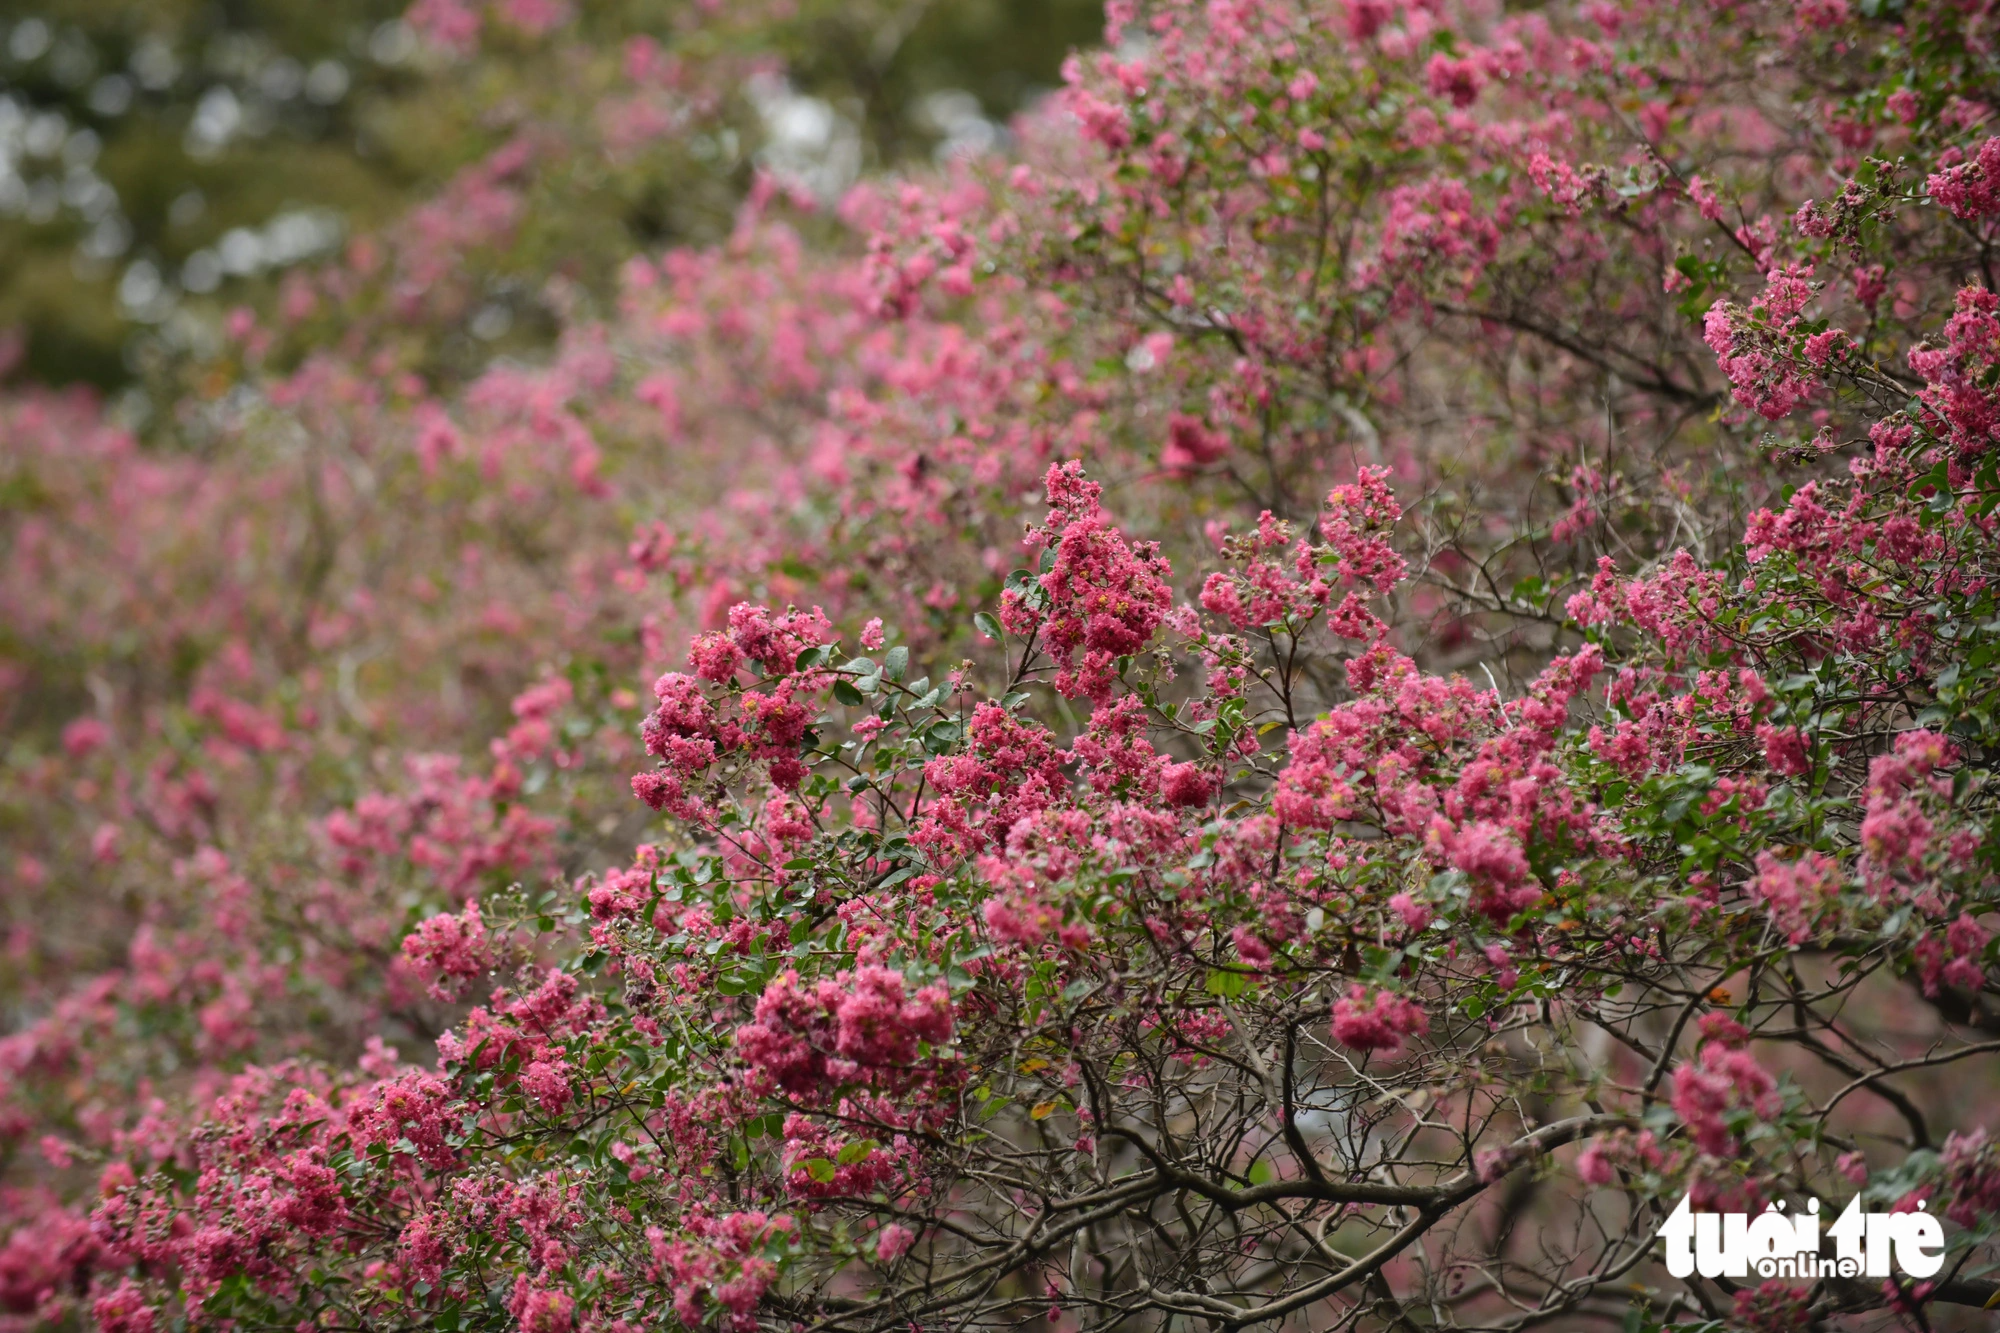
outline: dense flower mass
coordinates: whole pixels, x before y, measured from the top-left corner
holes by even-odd
[[[0,389],[7,1031],[0,1038],[0,1322],[10,1329],[517,1329],[539,1333],[1245,1328],[1979,1328],[2000,1289],[2000,858],[1989,759],[2000,753],[2000,299],[1993,286],[2000,90],[1989,12],[1977,4],[1497,4],[1387,0],[1111,0],[1103,43],[989,152],[831,192],[766,152],[723,238],[623,256],[615,304],[551,280],[545,353],[448,373],[464,317],[578,170],[621,171],[647,135],[720,152],[734,81],[799,45],[790,6],[625,45],[619,83],[552,87],[432,204],[248,309],[144,431],[83,393]],[[1929,1209],[1946,1236],[1937,1278],[1674,1279],[1654,1238],[1683,1196],[1699,1211]],[[604,38],[578,5],[423,1],[407,17],[427,53],[506,87],[529,48],[587,64]]]

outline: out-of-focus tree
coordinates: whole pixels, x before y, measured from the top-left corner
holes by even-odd
[[[7,4],[0,61],[0,321],[26,336],[26,372],[38,378],[116,383],[130,376],[124,350],[135,331],[169,318],[182,294],[202,301],[224,297],[240,280],[328,251],[346,227],[371,225],[387,215],[423,174],[417,146],[385,137],[371,118],[381,104],[409,91],[392,44],[393,0],[218,5],[87,0],[66,6]]]
[[[469,370],[506,343],[538,344],[555,326],[528,308],[543,278],[560,271],[599,295],[610,291],[614,267],[584,258],[720,234],[760,152],[825,157],[847,179],[863,166],[992,145],[1006,117],[1056,82],[1063,53],[1097,35],[1099,11],[1081,0],[807,4],[777,20],[747,9],[742,19],[671,0],[626,0],[582,6],[558,33],[507,22],[504,5],[474,52],[442,50],[407,23],[397,0],[88,1],[0,3],[0,358],[24,378],[119,387],[187,354],[212,352],[227,309],[269,299],[281,274],[389,221],[504,140],[535,101],[569,101],[582,116],[605,72],[578,68],[632,35],[711,48],[718,41],[788,62],[747,82],[706,152],[643,155],[615,179],[598,170],[533,203],[531,223],[541,242],[523,247],[471,316],[458,360]]]

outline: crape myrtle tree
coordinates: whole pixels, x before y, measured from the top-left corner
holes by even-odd
[[[17,1327],[803,1330],[1981,1326],[2000,1286],[1992,803],[2000,402],[2000,180],[1990,14],[1962,6],[1214,4],[1112,5],[1103,52],[1077,54],[1053,103],[1017,123],[1011,153],[821,199],[777,169],[759,179],[723,243],[627,257],[615,310],[558,277],[538,297],[563,320],[550,354],[446,382],[430,372],[487,260],[535,242],[548,183],[618,160],[632,123],[695,144],[738,65],[654,39],[625,46],[605,115],[568,105],[456,179],[438,200],[240,317],[153,435],[137,441],[82,396],[12,391],[6,413],[8,951],[0,1301]],[[1653,1237],[1684,1195],[1700,1210],[1924,1208],[1942,1221],[1947,1262],[1934,1278],[1671,1279]]]

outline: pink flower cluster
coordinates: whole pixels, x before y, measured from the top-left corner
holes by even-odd
[[[1744,1112],[1763,1120],[1773,1119],[1783,1107],[1774,1077],[1742,1043],[1742,1030],[1733,1024],[1716,1024],[1715,1035],[1701,1045],[1696,1060],[1680,1065],[1674,1073],[1671,1103],[1676,1115],[1682,1120],[1701,1152],[1713,1157],[1729,1159],[1738,1149],[1737,1139],[1726,1118],[1733,1112]]]
[[[1036,636],[1057,665],[1056,688],[1065,695],[1104,703],[1111,697],[1115,659],[1137,653],[1148,644],[1171,608],[1170,568],[1153,543],[1130,544],[1100,509],[1101,484],[1085,479],[1080,463],[1051,465],[1044,482],[1051,513],[1044,524],[1029,531],[1030,544],[1046,553],[1048,568],[1035,582],[1033,597],[1010,587],[1003,597],[1000,620],[1010,634]]]
[[[634,775],[631,790],[653,808],[699,825],[708,817],[706,807],[694,793],[719,761],[734,758],[763,763],[776,787],[794,789],[806,774],[798,756],[800,743],[816,711],[810,700],[825,683],[818,672],[794,673],[793,666],[801,651],[833,641],[832,629],[821,609],[774,616],[767,608],[741,602],[729,610],[729,631],[698,637],[687,657],[697,677],[667,672],[653,686],[657,706],[642,725],[642,737],[648,753],[663,761],[661,767]],[[732,685],[741,663],[755,661],[773,683],[764,691],[741,689],[722,695],[723,712],[702,686]]]
[[[920,1044],[943,1048],[953,1032],[952,1006],[944,986],[933,984],[909,993],[903,974],[872,963],[805,988],[794,971],[779,976],[760,996],[753,1021],[737,1029],[734,1044],[757,1081],[805,1100],[823,1100],[841,1087],[859,1084],[882,1088],[907,1088],[936,1075],[936,1061],[920,1061]]]
[[[1227,537],[1223,544],[1223,558],[1240,565],[1241,569],[1210,574],[1202,587],[1201,606],[1242,630],[1283,623],[1296,635],[1325,611],[1336,587],[1355,590],[1330,615],[1327,625],[1339,637],[1371,641],[1383,632],[1382,622],[1363,604],[1368,595],[1387,592],[1403,578],[1407,565],[1385,537],[1403,513],[1387,484],[1387,468],[1363,467],[1356,482],[1334,487],[1327,495],[1318,522],[1323,544],[1293,541],[1291,527],[1264,511],[1254,536]]]
[[[1393,1058],[1401,1053],[1407,1040],[1426,1035],[1429,1030],[1429,1019],[1422,1005],[1386,990],[1371,991],[1357,982],[1333,1005],[1332,1034],[1337,1042],[1354,1050],[1377,1053]]]
[[[1705,318],[1705,339],[1734,390],[1737,400],[1770,421],[1784,418],[1820,389],[1820,382],[1791,356],[1791,345],[1804,308],[1815,295],[1810,264],[1771,269],[1766,276],[1766,288],[1747,310],[1721,302],[1711,308]],[[1820,355],[1816,363],[1823,364],[1827,356]]]
[[[457,983],[468,982],[486,973],[493,965],[486,930],[478,902],[469,902],[460,914],[442,914],[428,918],[402,942],[402,952],[427,983],[433,996],[440,999],[450,998]]]
[[[1966,221],[1976,221],[2000,214],[2000,138],[1988,138],[1978,149],[1972,160],[1944,164],[1943,169],[1928,176],[1926,186],[1932,198],[1956,217]]]
[[[661,1228],[649,1228],[646,1234],[652,1261],[652,1276],[670,1287],[672,1309],[686,1327],[693,1328],[715,1321],[732,1333],[750,1333],[758,1327],[756,1313],[764,1294],[777,1276],[777,1269],[763,1252],[794,1234],[798,1226],[792,1217],[751,1209],[710,1216],[697,1214],[689,1219],[687,1238],[669,1240]]]

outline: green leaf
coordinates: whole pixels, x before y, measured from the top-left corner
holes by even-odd
[[[1222,998],[1233,998],[1242,994],[1248,988],[1249,980],[1245,974],[1225,969],[1211,969],[1206,980],[1204,989],[1209,993]]]
[[[907,646],[896,646],[886,654],[881,675],[892,681],[901,681],[908,663],[909,651]]]
[[[820,1184],[831,1183],[836,1173],[836,1165],[826,1158],[813,1158],[805,1161],[803,1165],[811,1179]]]
[[[998,642],[1003,640],[1004,636],[998,621],[989,613],[981,611],[973,616],[973,624],[976,631],[988,638]]]

